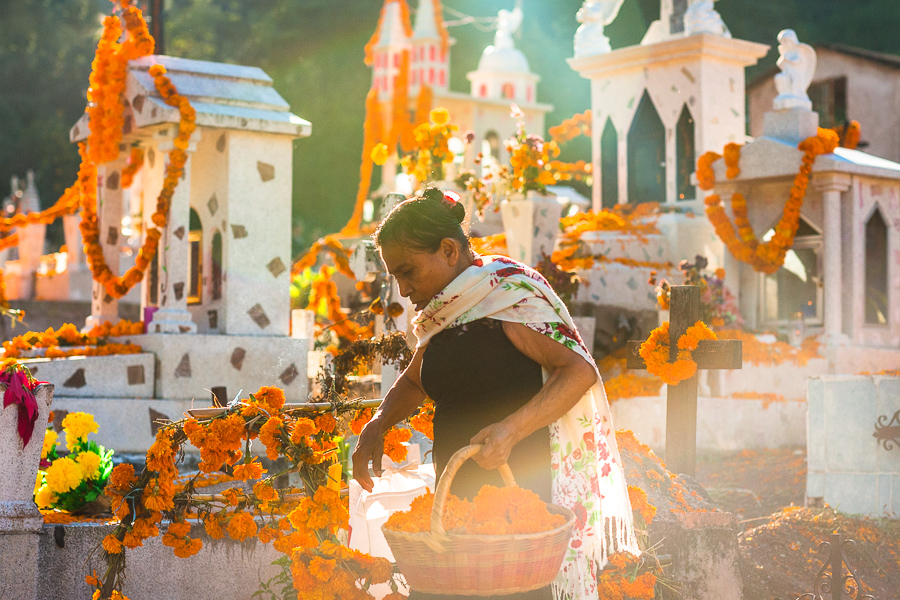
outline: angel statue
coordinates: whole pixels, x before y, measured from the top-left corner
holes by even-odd
[[[514,48],[514,43],[512,35],[518,30],[521,24],[523,16],[522,9],[518,5],[511,11],[502,8],[499,12],[496,24],[497,28],[494,39],[494,49],[503,49]]]
[[[722,37],[731,38],[731,34],[720,15],[714,8],[714,0],[690,0],[690,3],[684,15],[684,25],[687,36],[704,33],[721,36]]]
[[[789,28],[780,32],[777,37],[779,44],[778,49],[780,56],[776,63],[782,72],[775,76],[775,84],[778,94],[773,103],[773,109],[778,110],[801,108],[807,110],[812,110],[812,104],[807,94],[807,90],[812,80],[817,63],[815,50],[808,44],[800,43],[795,32]]]
[[[604,33],[604,27],[610,24],[615,19],[624,0],[585,0],[576,15],[576,20],[581,24],[576,31],[574,39],[574,57],[578,58],[611,52],[611,48],[608,37]]]

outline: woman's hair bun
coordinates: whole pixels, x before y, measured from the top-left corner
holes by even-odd
[[[466,214],[465,208],[461,202],[455,202],[450,209],[450,211],[453,216],[457,221],[457,222],[461,223],[465,220]]]
[[[457,222],[461,224],[465,219],[466,213],[464,205],[455,199],[446,195],[442,190],[436,187],[428,187],[422,192],[422,197],[426,199],[438,202],[447,209]],[[451,192],[452,196],[458,197],[456,194]]]

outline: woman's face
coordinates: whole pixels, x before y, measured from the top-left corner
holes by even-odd
[[[460,243],[450,238],[445,238],[436,253],[411,249],[401,244],[389,243],[380,248],[382,259],[389,273],[396,278],[401,296],[408,298],[415,306],[417,311],[424,309],[430,300],[456,278],[470,263],[460,251]]]

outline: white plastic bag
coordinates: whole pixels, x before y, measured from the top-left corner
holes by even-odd
[[[350,530],[349,547],[374,556],[383,557],[393,562],[394,558],[380,528],[393,513],[408,510],[413,499],[429,491],[434,491],[435,476],[433,463],[419,465],[417,445],[410,445],[410,459],[401,467],[384,455],[382,463],[383,476],[373,478],[374,485],[371,493],[363,490],[355,480],[351,480],[349,486],[349,522]]]

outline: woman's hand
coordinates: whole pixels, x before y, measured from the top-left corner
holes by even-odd
[[[374,419],[365,425],[358,438],[355,450],[352,455],[353,474],[354,478],[366,492],[372,492],[374,483],[368,471],[370,462],[376,476],[382,476],[382,457],[384,453],[384,443],[383,430],[378,420]]]
[[[384,451],[384,433],[393,425],[409,417],[426,397],[419,376],[424,348],[418,348],[409,365],[387,393],[380,407],[372,419],[362,430],[352,457],[353,477],[365,491],[372,492],[374,482],[369,474],[369,463],[378,477],[382,472],[381,464]]]
[[[520,441],[519,432],[511,425],[505,422],[501,422],[489,425],[476,434],[470,441],[471,444],[479,444],[484,447],[472,458],[478,465],[487,470],[493,470],[507,463],[512,448]]]

